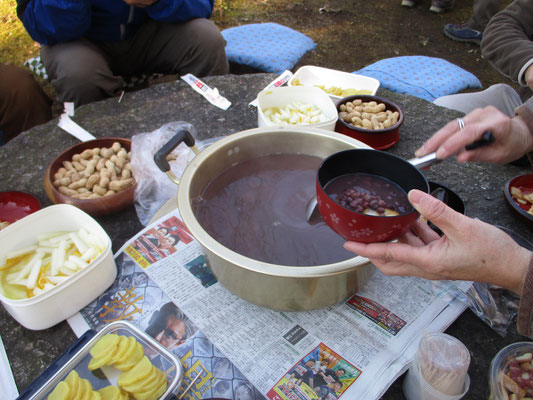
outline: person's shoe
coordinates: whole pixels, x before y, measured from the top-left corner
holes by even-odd
[[[416,0],[402,0],[401,5],[403,7],[413,8],[416,4]]]
[[[482,37],[482,32],[474,29],[470,27],[466,24],[447,24],[444,28],[444,32],[446,36],[453,40],[464,42],[469,42],[474,43],[480,45]]]
[[[443,13],[448,10],[452,9],[454,6],[454,1],[452,0],[432,0],[432,5],[431,3],[430,11],[436,13]]]

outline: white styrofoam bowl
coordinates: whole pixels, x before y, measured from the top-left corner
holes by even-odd
[[[265,115],[263,110],[273,107],[284,107],[292,103],[297,102],[305,104],[312,104],[319,108],[325,115],[327,120],[322,122],[302,125],[282,125],[285,127],[289,126],[296,127],[304,127],[324,129],[334,131],[335,125],[338,118],[338,114],[335,106],[326,93],[321,89],[314,87],[294,86],[296,87],[281,87],[264,90],[258,94],[258,127],[270,127],[281,126],[272,122]]]
[[[57,231],[71,231],[78,230],[82,227],[95,234],[107,244],[104,251],[92,262],[86,267],[72,275],[69,279],[46,292],[40,294],[31,298],[15,300],[6,297],[0,293],[0,300],[6,309],[20,324],[29,329],[36,330],[46,329],[70,317],[95,299],[113,283],[117,274],[117,268],[113,257],[111,240],[103,228],[90,216],[83,211],[71,205],[65,204],[59,204],[44,208],[12,224],[0,231],[0,257],[7,252],[35,244],[37,235]]]
[[[380,85],[379,80],[367,76],[314,66],[304,66],[299,68],[287,83],[289,87],[298,87],[294,85],[298,80],[302,86],[308,86],[323,85],[326,89],[333,86],[345,89],[368,90],[370,95],[375,95]],[[344,96],[328,95],[336,105]]]

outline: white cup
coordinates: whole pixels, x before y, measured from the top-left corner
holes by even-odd
[[[464,344],[450,335],[439,333],[433,333],[425,336],[421,341],[415,358],[409,369],[403,385],[404,393],[408,400],[454,400],[462,398],[469,389],[470,381],[467,371],[470,363],[470,354]]]

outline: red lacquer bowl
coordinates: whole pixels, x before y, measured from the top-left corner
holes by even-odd
[[[41,207],[37,199],[33,196],[24,192],[14,191],[8,191],[4,192],[0,192],[0,221],[3,221],[13,223],[36,211],[40,210]]]
[[[336,124],[335,131],[341,133],[358,140],[378,150],[383,150],[391,147],[398,142],[400,135],[400,126],[403,124],[404,118],[403,112],[398,105],[386,99],[377,96],[365,95],[354,95],[343,98],[337,105],[337,111],[340,112],[340,106],[349,102],[360,99],[364,102],[376,101],[378,103],[384,103],[387,110],[400,113],[396,124],[386,129],[373,130],[365,129],[354,126],[339,118]]]
[[[511,194],[511,188],[514,187],[520,189],[523,194],[528,194],[533,193],[533,174],[526,174],[524,175],[520,175],[510,179],[507,182],[504,189],[504,194],[508,204],[515,213],[526,220],[531,224],[533,224],[533,215],[528,212],[532,206],[530,203],[524,204],[519,203]]]
[[[342,206],[329,196],[323,188],[334,179],[344,175],[356,173],[365,173],[383,177],[396,184],[406,193],[413,189],[418,189],[428,193],[429,189],[428,182],[422,172],[407,161],[397,156],[382,151],[363,149],[353,149],[336,153],[324,160],[318,171],[316,185],[318,208],[324,220],[330,228],[347,240],[367,243],[391,241],[407,231],[420,215],[413,207],[406,214],[395,216],[381,216],[358,213]]]

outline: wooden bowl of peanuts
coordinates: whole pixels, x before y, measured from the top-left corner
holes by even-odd
[[[50,164],[45,173],[44,184],[46,194],[53,203],[64,203],[71,204],[94,216],[99,216],[118,212],[133,204],[136,182],[132,175],[130,162],[131,140],[117,137],[106,137],[79,143],[65,150]]]
[[[400,135],[400,127],[404,120],[404,115],[399,106],[388,100],[377,96],[367,95],[354,95],[343,98],[337,105],[337,109],[339,116],[336,124],[335,131],[344,134],[360,141],[378,150],[383,150],[391,147],[398,142]]]

